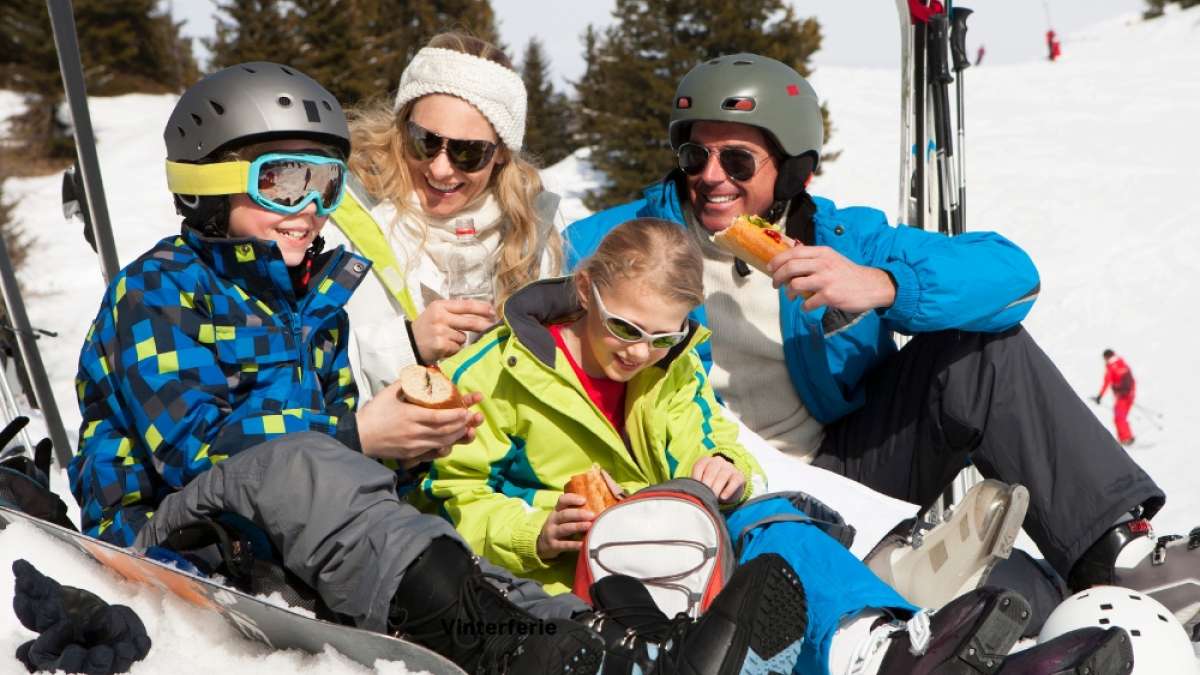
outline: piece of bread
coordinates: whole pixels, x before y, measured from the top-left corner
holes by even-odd
[[[453,383],[435,366],[408,365],[399,372],[400,390],[399,395],[407,402],[430,409],[447,409],[464,407],[462,397]]]
[[[742,215],[735,219],[731,226],[715,234],[712,239],[716,245],[761,271],[768,274],[767,265],[774,256],[799,244],[777,230],[769,223],[760,217]]]
[[[598,465],[593,464],[592,468],[585,472],[571,477],[563,490],[568,493],[583,495],[587,500],[585,507],[597,516],[606,508],[613,505],[618,501],[611,491],[602,471]]]

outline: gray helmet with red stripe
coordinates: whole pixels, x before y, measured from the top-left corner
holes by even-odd
[[[778,60],[750,53],[741,53],[710,59],[694,67],[680,82],[675,93],[669,130],[671,148],[676,150],[689,139],[691,125],[698,121],[732,122],[753,126],[765,132],[782,153],[773,196],[780,205],[803,192],[810,176],[819,163],[824,134],[824,126],[819,102],[813,88],[796,70]]]
[[[688,139],[691,123],[698,121],[736,122],[757,127],[769,134],[787,157],[797,157],[810,154],[817,160],[822,149],[824,130],[819,101],[813,88],[796,70],[778,60],[750,53],[742,53],[710,59],[696,66],[681,80],[676,90],[669,130],[671,147],[675,150]]]

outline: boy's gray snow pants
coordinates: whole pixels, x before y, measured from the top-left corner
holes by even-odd
[[[162,542],[171,531],[197,519],[231,511],[250,520],[266,533],[282,556],[284,565],[318,593],[330,609],[352,618],[358,627],[376,631],[385,631],[390,602],[406,570],[434,538],[445,536],[463,542],[452,526],[442,518],[421,513],[397,497],[394,472],[322,433],[307,432],[283,436],[246,450],[215,465],[175,493],[166,497],[137,536],[134,546],[142,549]],[[482,571],[499,576],[511,602],[540,618],[566,618],[588,607],[574,595],[548,596],[538,583],[520,578],[480,558]]]

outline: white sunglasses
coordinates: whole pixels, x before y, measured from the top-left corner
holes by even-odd
[[[653,349],[668,349],[682,342],[689,335],[687,330],[662,333],[648,333],[632,322],[608,311],[601,298],[596,285],[592,284],[593,295],[596,305],[599,310],[605,327],[611,335],[622,342],[631,343],[648,343]]]

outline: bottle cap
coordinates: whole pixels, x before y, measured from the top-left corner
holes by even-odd
[[[474,236],[476,232],[473,219],[469,218],[462,218],[454,221],[455,235],[460,237],[466,235],[470,235]]]

